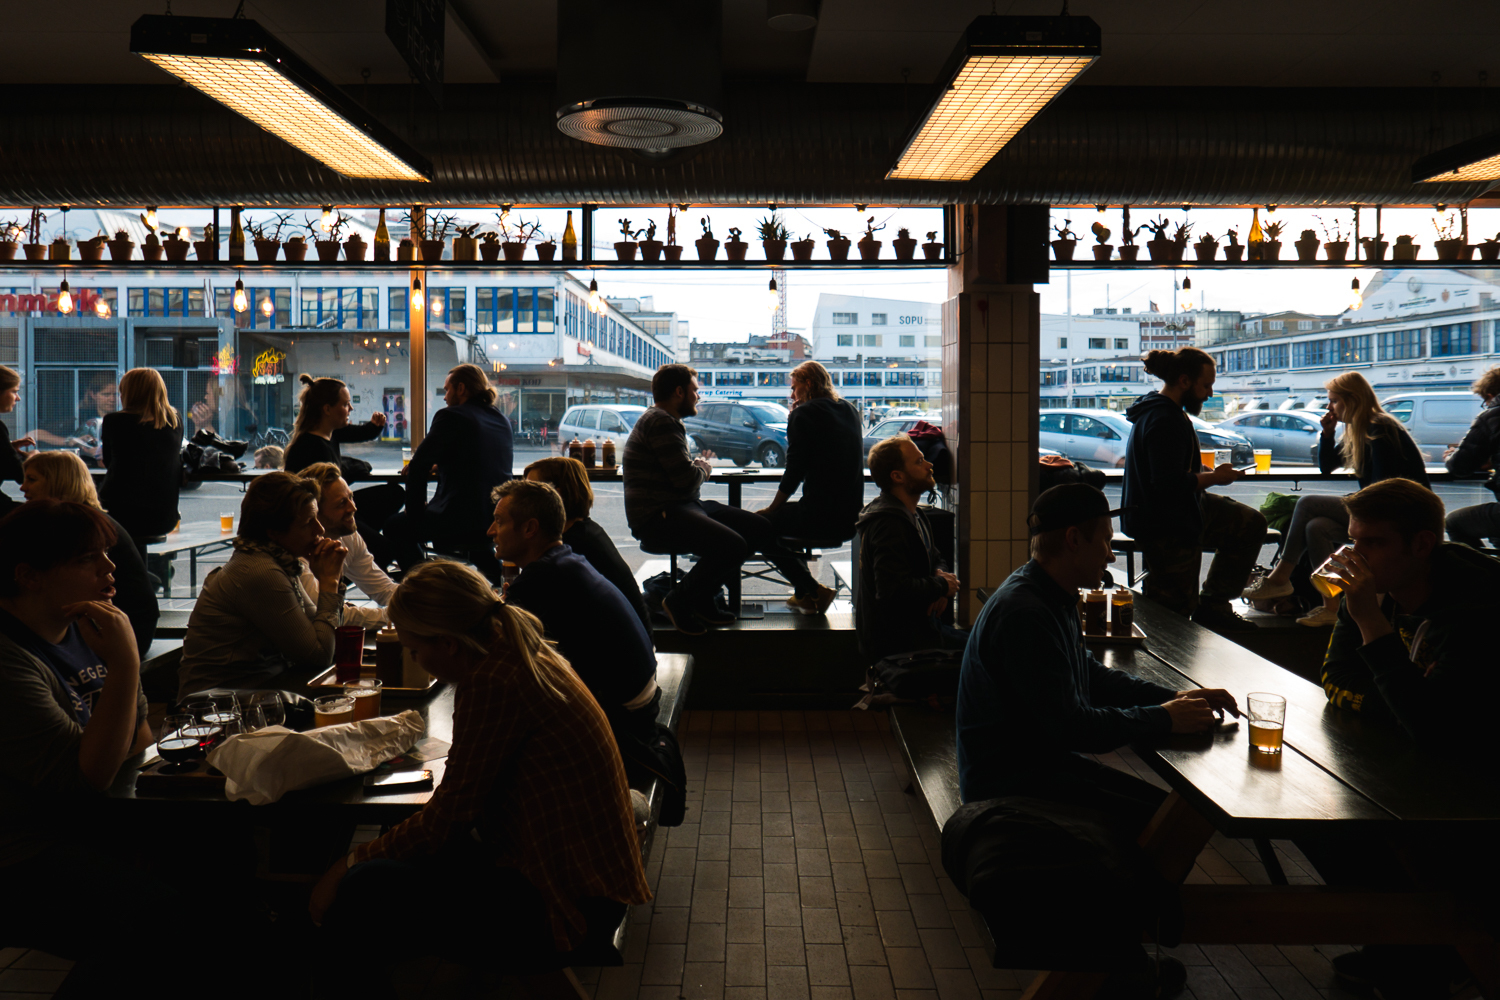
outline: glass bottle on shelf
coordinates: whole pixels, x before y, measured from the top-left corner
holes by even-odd
[[[245,258],[245,234],[241,224],[241,211],[237,208],[232,211],[232,225],[228,248],[228,254],[230,262],[243,262]]]
[[[1247,241],[1247,259],[1251,261],[1262,260],[1264,247],[1264,234],[1258,219],[1258,206],[1253,211],[1253,218]]]
[[[373,260],[385,262],[390,261],[390,237],[386,222],[386,209],[382,208],[379,211],[379,221],[374,235]]]
[[[573,213],[570,209],[567,214],[567,219],[562,241],[562,260],[567,261],[576,261],[578,257],[578,242],[573,223]]]

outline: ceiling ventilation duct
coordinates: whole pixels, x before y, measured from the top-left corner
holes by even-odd
[[[590,143],[659,156],[716,139],[723,131],[721,113],[721,3],[698,0],[651,0],[629,3],[607,0],[560,0],[558,7],[558,92],[557,127],[565,134]]]

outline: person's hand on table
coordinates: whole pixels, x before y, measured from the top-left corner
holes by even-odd
[[[1338,578],[1344,589],[1343,597],[1344,605],[1355,622],[1360,627],[1363,643],[1368,644],[1393,631],[1393,627],[1381,612],[1373,576],[1365,560],[1350,547],[1333,554],[1330,558]]]
[[[347,857],[340,857],[323,875],[315,885],[309,898],[308,911],[313,923],[320,926],[324,917],[336,898],[339,885],[348,871]]]
[[[1210,703],[1204,698],[1179,696],[1161,706],[1168,711],[1171,721],[1171,732],[1175,734],[1204,733],[1214,726],[1217,721]]]
[[[129,619],[123,611],[107,601],[85,601],[65,606],[62,610],[65,615],[79,624],[78,632],[87,646],[110,668],[121,670],[134,660],[138,666],[139,651]]]
[[[331,584],[336,588],[341,577],[344,561],[348,553],[348,548],[336,539],[325,537],[318,541],[313,550],[306,558],[311,569],[321,588]]]
[[[1177,692],[1177,699],[1190,698],[1200,699],[1207,702],[1212,710],[1216,712],[1227,712],[1236,717],[1241,716],[1236,701],[1232,694],[1223,689],[1192,689]]]

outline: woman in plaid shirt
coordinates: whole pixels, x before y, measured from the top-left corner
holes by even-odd
[[[413,567],[394,594],[388,609],[402,640],[428,672],[455,685],[452,745],[443,779],[422,811],[336,863],[322,878],[309,901],[312,919],[351,930],[368,929],[372,913],[398,919],[422,912],[441,916],[438,950],[472,963],[478,950],[488,965],[546,965],[554,955],[577,949],[593,921],[597,933],[614,927],[628,905],[650,901],[623,764],[604,714],[575,673],[544,639],[540,622],[528,612],[502,603],[484,578],[467,565],[437,561]],[[346,982],[351,963],[340,962],[339,976]]]

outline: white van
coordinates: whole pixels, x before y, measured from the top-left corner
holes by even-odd
[[[1404,423],[1418,445],[1427,463],[1440,463],[1446,447],[1460,443],[1480,409],[1482,401],[1478,395],[1467,391],[1401,393],[1381,400],[1383,408]]]
[[[619,456],[623,458],[623,448],[635,423],[647,408],[639,405],[613,404],[590,404],[571,407],[565,412],[559,425],[557,441],[564,446],[576,437],[580,442],[591,438],[600,446],[607,440],[613,440],[617,446]]]

